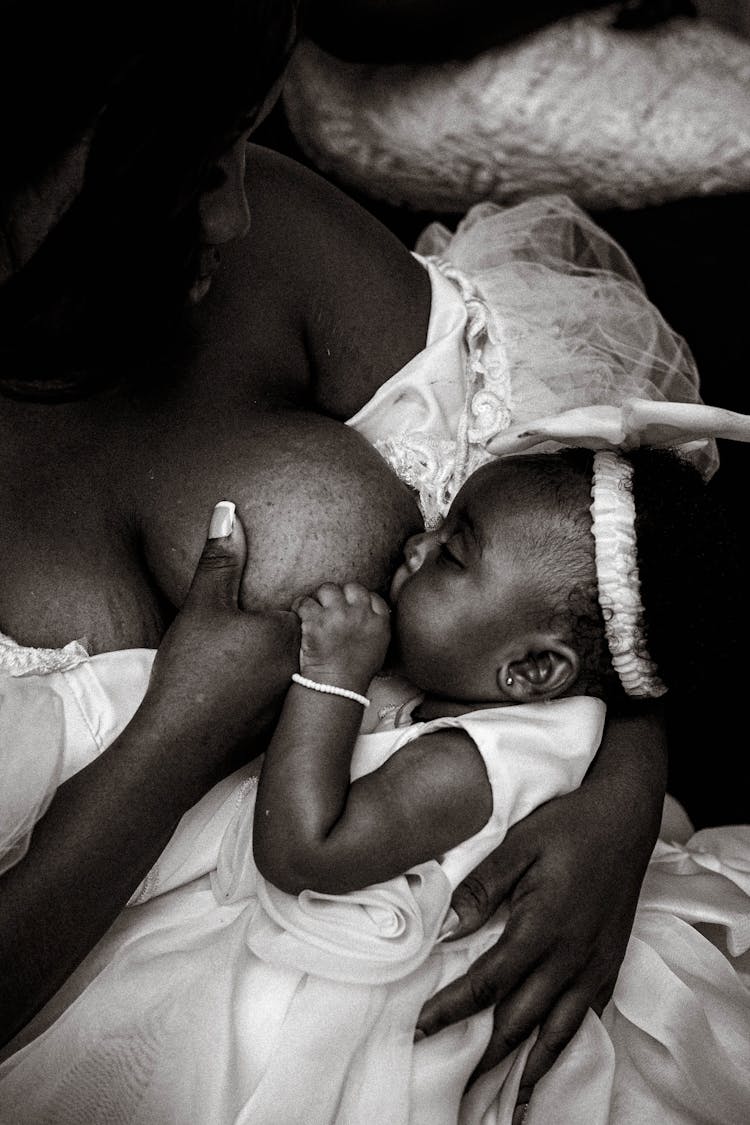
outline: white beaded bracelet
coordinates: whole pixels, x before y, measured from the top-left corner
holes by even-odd
[[[291,677],[292,681],[306,688],[322,693],[336,695],[352,700],[360,704],[365,708],[370,707],[370,700],[365,696],[351,690],[327,684],[323,684],[305,677],[295,672]]]

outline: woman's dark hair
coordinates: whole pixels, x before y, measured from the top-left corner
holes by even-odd
[[[294,41],[297,0],[215,0],[211,3],[181,5],[169,0],[61,4],[15,0],[2,6],[4,64],[0,71],[0,138],[4,168],[0,185],[0,221],[19,190],[34,184],[89,130],[94,130],[82,190],[29,262],[0,287],[0,374],[6,390],[36,384],[81,386],[111,368],[113,352],[126,364],[131,356],[148,353],[179,319],[197,267],[200,193],[208,187],[218,159],[252,122],[286,64]]]

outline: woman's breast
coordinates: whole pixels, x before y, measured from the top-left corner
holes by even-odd
[[[143,478],[139,507],[146,563],[160,590],[176,606],[184,597],[201,550],[213,505],[220,499],[234,500],[246,531],[249,552],[242,592],[247,603],[286,608],[294,597],[326,581],[358,581],[373,589],[385,590],[406,538],[422,525],[413,496],[366,441],[339,422],[298,410],[253,415],[238,426],[207,425],[205,416],[199,426],[183,425],[154,452],[153,468]]]
[[[220,499],[234,500],[248,536],[248,557],[243,586],[244,603],[287,608],[294,597],[326,581],[362,581],[367,587],[384,589],[406,538],[421,526],[415,499],[365,440],[341,423],[295,409],[261,412],[205,384],[201,395],[95,407],[56,408],[53,422],[24,418],[14,443],[10,426],[0,469],[4,481],[0,509],[5,534],[0,539],[0,557],[4,578],[0,594],[0,629],[27,645],[56,646],[85,637],[91,652],[156,645],[186,593],[201,551],[213,505]]]

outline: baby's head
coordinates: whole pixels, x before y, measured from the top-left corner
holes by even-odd
[[[465,701],[509,703],[534,702],[575,694],[594,694],[619,703],[625,697],[605,633],[605,616],[620,641],[628,626],[628,612],[613,613],[602,573],[598,574],[591,505],[595,454],[582,449],[501,459],[478,470],[458,493],[441,528],[410,538],[392,585],[394,656],[403,673],[429,693]],[[637,564],[624,583],[627,602],[633,576],[638,584],[644,612],[637,617],[636,676],[648,671],[650,656],[666,686],[684,685],[701,654],[718,645],[726,652],[728,618],[711,603],[717,593],[736,592],[735,580],[725,576],[740,559],[726,544],[727,521],[719,516],[699,473],[668,451],[644,449],[614,459],[615,471],[632,472],[632,483],[619,478],[614,490],[633,494]],[[604,540],[623,517],[618,510],[614,520],[599,517],[599,571],[609,568],[601,557]],[[606,459],[597,455],[599,512],[607,505]],[[616,569],[624,556],[619,538],[614,552]],[[614,601],[621,603],[622,581]]]

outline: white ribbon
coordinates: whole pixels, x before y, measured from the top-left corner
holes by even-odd
[[[619,406],[599,405],[576,408],[535,421],[530,427],[528,423],[513,426],[491,438],[486,445],[488,451],[500,457],[523,452],[547,441],[596,450],[610,448],[625,451],[642,446],[675,446],[688,449],[718,438],[750,443],[750,416],[724,409],[697,403],[687,403],[630,398]]]

